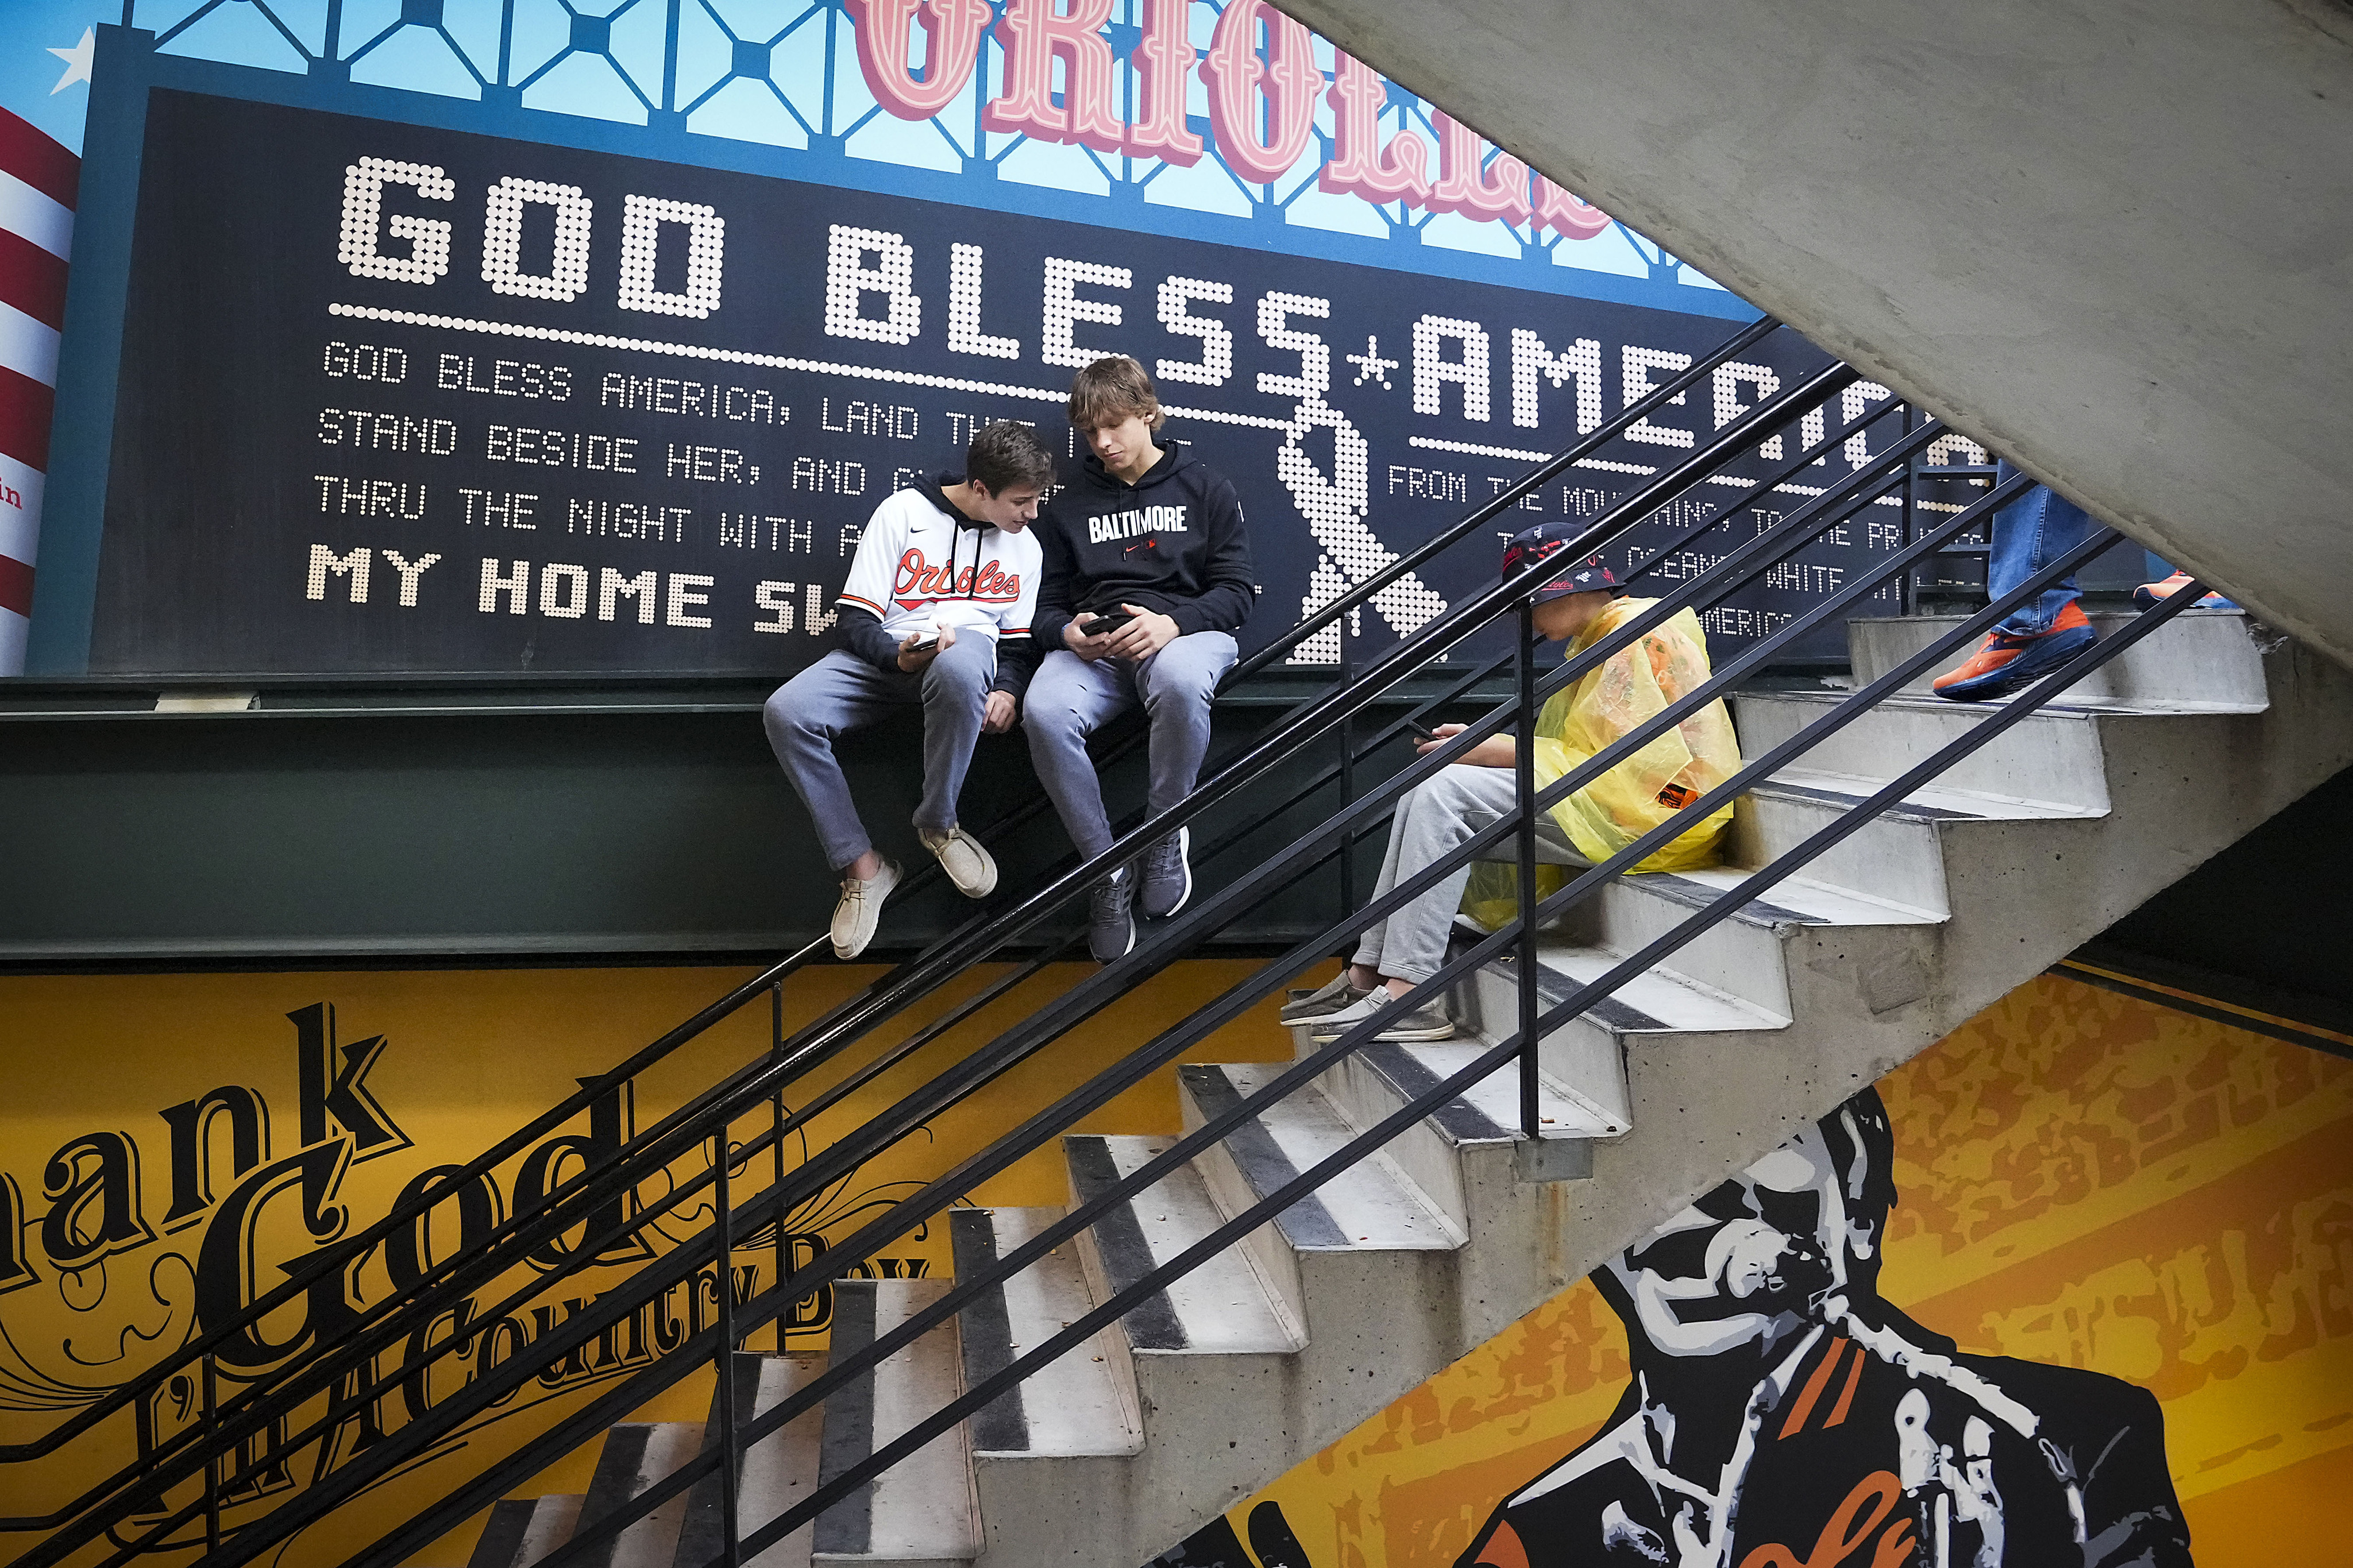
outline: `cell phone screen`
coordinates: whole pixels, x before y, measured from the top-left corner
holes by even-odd
[[[1124,612],[1116,611],[1095,616],[1085,623],[1083,629],[1085,635],[1092,636],[1103,635],[1121,628],[1132,622],[1134,617]]]

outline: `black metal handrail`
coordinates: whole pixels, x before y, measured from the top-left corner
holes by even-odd
[[[1590,538],[1621,531],[1642,518],[1639,507],[1647,506],[1662,493],[1672,493],[1674,488],[1686,488],[1708,468],[1715,467],[1723,453],[1739,448],[1757,433],[1752,430],[1728,432],[1687,467],[1678,481],[1672,479],[1622,503],[1624,521],[1612,527],[1606,521],[1597,525]],[[1835,366],[1813,382],[1757,412],[1766,419],[1767,428],[1794,421],[1812,397],[1826,395],[1854,377],[1852,372]],[[1788,466],[1783,472],[1758,483],[1746,497],[1726,503],[1715,512],[1686,529],[1678,542],[1686,542],[1715,525],[1755,496],[1844,437],[1846,430],[1827,439]],[[554,1215],[515,1241],[514,1248],[526,1248],[562,1230],[571,1221],[580,1216],[576,1211],[572,1215]],[[579,1194],[577,1206],[582,1209],[609,1197],[631,1184],[617,1174],[607,1180],[606,1192],[588,1191]],[[428,1314],[438,1310],[441,1303],[429,1299],[419,1305],[419,1311]],[[344,1352],[347,1363],[364,1359],[364,1346]],[[315,1374],[317,1382],[332,1378],[339,1369],[330,1367]],[[1107,858],[1115,864],[1122,851],[1116,845]],[[674,1125],[681,1120],[676,1113],[664,1125]],[[1050,901],[1051,889],[1039,897],[1039,901]],[[499,1307],[501,1311],[513,1303],[515,1298]],[[631,1145],[624,1153],[633,1152],[638,1145]],[[686,1194],[674,1191],[672,1200]],[[1590,657],[1597,658],[1609,650],[1604,649]],[[1072,878],[1085,876],[1084,868]],[[453,1285],[448,1289],[453,1293],[460,1288]],[[654,1136],[650,1132],[640,1143]]]
[[[1042,1342],[806,1496],[702,1568],[731,1568],[741,1557],[776,1543],[1039,1369],[1075,1349],[1144,1300],[1229,1248],[1512,1060],[1525,1058],[1535,1042],[1571,1021],[1629,980],[1681,949],[1813,860],[2150,633],[2191,601],[2178,594],[2108,639],[2103,640],[1907,772],[1640,951],[1541,1014],[1532,1028],[1514,1032],[1384,1119]],[[1369,1019],[1211,1121],[1219,1137],[1330,1067],[1332,1060],[1366,1042],[1377,1029]],[[1573,886],[1540,900],[1535,910],[1451,962],[1424,986],[1432,992],[1507,946],[1520,926],[1562,911],[1573,901]],[[989,1284],[997,1283],[1078,1232],[1066,1219],[1006,1256],[1016,1267],[991,1266]],[[549,1568],[561,1568],[610,1536],[617,1514],[541,1560]],[[1122,1201],[1175,1169],[1174,1147],[1117,1184]],[[893,1349],[911,1342],[918,1317],[934,1328],[955,1310],[941,1298],[892,1331]],[[1207,1124],[1187,1139],[1188,1159],[1213,1141]],[[1676,831],[1672,823],[1652,832],[1662,843]]]
[[[1704,524],[1704,527],[1713,527],[1713,520],[1711,520],[1711,524]],[[1795,414],[1795,409],[1790,409],[1790,414]],[[596,1250],[596,1248],[588,1248],[588,1250]],[[1697,531],[1695,528],[1694,531]]]
[[[845,1255],[859,1256],[863,1243],[879,1242],[897,1233],[1035,1146],[1030,1135],[1067,1125],[1071,1118],[1101,1105],[1196,1042],[1210,1029],[1228,1022],[1293,972],[1305,948],[1317,947],[1397,907],[1446,872],[1440,865],[1338,927],[1324,931],[1209,1010],[1149,1049],[1150,1059],[1124,1068],[1116,1080],[1100,1079],[1007,1135],[996,1145],[939,1178],[893,1213],[881,1217],[842,1245]],[[825,1374],[744,1428],[736,1447],[753,1444],[822,1398],[827,1393],[951,1315],[978,1289],[1006,1278],[1057,1243],[1075,1234],[1112,1202],[1134,1194],[1229,1130],[1244,1114],[1255,1114],[1278,1096],[1327,1068],[1336,1055],[1371,1037],[1369,1028],[1320,1055],[1314,1064],[1295,1068],[1250,1099],[1250,1110],[1213,1119],[1215,1124],[1187,1135],[1180,1145],[1118,1184],[1113,1192],[1083,1206],[968,1283],[961,1279],[952,1292],[846,1361],[840,1360]],[[1691,809],[1704,813],[1744,793],[1751,782],[1868,709],[1888,691],[1972,636],[2114,538],[2105,534],[2087,550],[2073,552],[1973,620],[1954,630],[1834,712],[1842,715],[1831,723],[1814,727],[1715,790]],[[720,1461],[708,1453],[640,1495],[619,1512],[576,1538],[582,1551],[607,1538],[711,1470]],[[1588,896],[1597,883],[1623,871],[1684,828],[1671,821],[1545,905],[1549,913]],[[566,1423],[566,1432],[552,1436],[548,1447],[560,1450],[567,1437],[588,1435],[634,1407],[650,1393],[641,1384],[616,1390]],[[1909,566],[1933,547],[1977,520],[1972,516],[1957,519],[1873,574],[1871,580],[1853,585],[1856,596],[1892,572]],[[1475,950],[1474,956],[1451,966],[1402,1000],[1409,1006],[1496,951],[1508,930]],[[814,1268],[782,1283],[769,1293],[779,1309],[818,1281]],[[1736,679],[1770,654],[1770,648],[1759,647],[1723,674],[1725,683]],[[452,1500],[451,1508],[435,1511],[444,1517],[462,1517],[465,1503],[480,1504],[496,1490],[488,1486],[476,1496]],[[1510,826],[1507,822],[1487,829],[1463,853],[1472,854],[1498,841]],[[765,1533],[745,1539],[744,1548],[751,1551],[775,1537]],[[575,1552],[566,1549],[546,1559],[551,1568],[569,1560]],[[681,1367],[696,1364],[700,1358],[682,1349],[676,1363]],[[1987,510],[2000,503],[2023,483],[1982,503]],[[1696,694],[1683,706],[1694,706],[1705,697]],[[1845,605],[1826,605],[1824,616]],[[1640,743],[1645,737],[1628,736],[1629,743]],[[877,1468],[889,1459],[878,1457]]]
[[[813,942],[735,989],[506,1137],[436,1186],[397,1204],[372,1226],[316,1253],[254,1302],[30,1442],[0,1445],[0,1465],[43,1458],[107,1417],[153,1397],[170,1379],[204,1362],[230,1340],[416,1221],[447,1195],[588,1110],[600,1095],[643,1072],[809,962],[822,944]],[[1507,488],[1459,523],[1374,574],[1229,673],[1228,684],[1256,673],[1464,537],[1536,488],[1690,390],[1724,363],[1780,330],[1772,317],[1759,317],[1641,401],[1623,409],[1586,437]],[[552,1187],[535,1210],[557,1205],[595,1173],[587,1170]],[[1032,800],[1012,815],[1014,823],[1037,816],[1044,803]],[[939,874],[928,867],[909,879],[909,891]],[[0,1528],[47,1528],[48,1521],[7,1520]],[[531,1217],[520,1210],[505,1223],[512,1226]]]
[[[1758,567],[1765,563],[1765,562],[1756,562]],[[1826,524],[1823,524],[1823,527],[1829,527],[1829,521],[1826,521]],[[1829,499],[1826,499],[1826,503],[1829,503]],[[1820,510],[1818,507],[1816,510]],[[1799,543],[1803,543],[1801,540]]]
[[[1728,437],[1725,442],[1716,443],[1720,447],[1736,447],[1753,437],[1754,430],[1744,430],[1736,438]],[[698,1113],[711,1107],[715,1100],[727,1098],[723,1095],[715,1094],[699,1097]],[[1662,485],[1652,488],[1652,491],[1646,492],[1644,496],[1636,499],[1640,500],[1651,499],[1657,493],[1672,493],[1668,489],[1668,482],[1662,481]],[[754,986],[744,988],[746,992],[756,994],[755,987],[765,987],[770,983],[770,975],[764,975],[762,981],[754,983]],[[1686,489],[1690,480],[1690,474],[1695,470],[1693,466],[1687,466],[1685,470],[1680,475]],[[1633,509],[1633,504],[1630,501],[1627,510],[1629,514],[1627,521],[1638,520],[1641,514]],[[1159,825],[1147,825],[1147,829],[1137,829],[1137,835],[1132,835],[1131,837],[1138,837],[1149,829],[1165,830],[1165,824]],[[1344,614],[1348,607],[1345,604],[1330,607],[1330,612],[1335,617],[1339,614]],[[419,1209],[428,1205],[441,1194],[438,1192],[427,1195],[419,1205]],[[1798,411],[1794,404],[1785,399],[1784,404],[1790,417],[1794,417]],[[772,1082],[762,1085],[753,1092],[764,1092],[775,1087]],[[1594,532],[1595,537],[1611,531],[1598,526]],[[581,1197],[586,1201],[593,1201],[593,1194],[579,1194],[574,1195]],[[1072,879],[1082,877],[1086,869],[1082,868],[1081,871],[1071,874]],[[1666,395],[1672,395],[1674,389],[1672,385],[1662,390]],[[1410,567],[1401,562],[1398,565],[1399,574]],[[1303,713],[1297,716],[1303,721],[1312,716],[1307,713]],[[584,1175],[580,1180],[584,1186],[588,1185],[587,1177]],[[1702,526],[1713,526],[1715,521],[1719,521],[1721,516]],[[1846,380],[1852,380],[1852,373],[1844,373]],[[652,1135],[649,1133],[648,1138],[638,1140],[639,1144],[647,1142]],[[1507,504],[1511,498],[1508,493],[1502,500]],[[741,1000],[748,1000],[748,996],[743,996],[736,1002],[739,1006]],[[723,1171],[724,1163],[723,1159],[719,1164]],[[596,1248],[588,1248],[584,1250],[593,1253]],[[1311,704],[1307,707],[1313,709],[1318,705]],[[1327,713],[1324,721],[1329,722],[1329,718]],[[1469,610],[1471,606],[1465,606],[1465,611]],[[1858,423],[1868,423],[1868,421],[1859,421]],[[1491,595],[1490,597],[1500,597],[1500,595]],[[1289,726],[1278,726],[1278,728],[1286,728]],[[1693,530],[1694,533],[1701,530]],[[1768,488],[1771,481],[1767,481]],[[772,976],[776,972],[771,971]],[[1066,882],[1071,879],[1065,879]],[[681,1033],[674,1030],[674,1034]],[[1114,856],[1118,853],[1115,849]],[[837,1014],[841,1010],[837,1009]]]

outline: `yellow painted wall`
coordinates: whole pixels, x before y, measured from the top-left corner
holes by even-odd
[[[200,1241],[240,1184],[227,1118],[212,1118],[212,1201],[176,1229],[166,1220],[175,1187],[170,1126],[163,1112],[223,1086],[243,1086],[267,1103],[269,1157],[296,1155],[305,1144],[294,1014],[322,1002],[333,1007],[337,1052],[380,1036],[385,1043],[358,1084],[398,1137],[380,1137],[339,1174],[333,1195],[347,1234],[381,1217],[405,1184],[437,1164],[462,1163],[744,981],[754,972],[682,967],[0,978],[0,1058],[7,1066],[0,1114],[0,1165],[20,1221],[16,1256],[32,1277],[0,1291],[0,1442],[32,1440],[188,1337]],[[840,1239],[889,1197],[985,1144],[1010,1121],[1083,1079],[1255,966],[1209,960],[1180,965],[1116,1004],[797,1215],[789,1228]],[[45,1237],[100,1235],[106,1215],[97,1195],[62,1222],[52,1196],[99,1168],[92,1152],[51,1170],[58,1152],[90,1134],[117,1135],[135,1156],[135,1220],[147,1236],[70,1271],[44,1253]],[[818,1148],[1092,970],[1060,964],[934,1042],[810,1129]],[[768,1047],[770,1009],[763,999],[644,1072],[635,1087],[634,1122],[641,1129]],[[0,1469],[0,1514],[47,1510],[137,1452],[132,1423],[120,1416],[45,1462]],[[284,1555],[285,1565],[332,1562],[438,1495],[467,1468],[445,1460],[376,1491]],[[468,1434],[471,1460],[542,1428],[627,1368],[587,1368],[585,1375],[522,1397]],[[298,1187],[265,1205],[254,1237],[260,1289],[317,1245],[302,1226]],[[1178,1121],[1173,1075],[1166,1071],[1086,1120],[1087,1131],[1173,1131]],[[797,1087],[796,1103],[1004,972],[985,965]],[[818,965],[786,985],[787,1026],[807,1022],[881,974],[879,966]],[[1050,1148],[971,1192],[975,1203],[1066,1203],[1064,1169]],[[949,1272],[946,1226],[936,1224],[873,1249],[878,1270]],[[1245,1059],[1281,1052],[1271,1018],[1247,1020],[1193,1052],[1193,1060]],[[703,1420],[712,1384],[705,1370],[636,1413],[638,1419]],[[522,1493],[584,1490],[596,1460],[593,1445],[549,1469]],[[477,1526],[470,1525],[415,1559],[427,1567],[462,1563]],[[380,1252],[358,1271],[357,1301],[381,1300],[391,1285]],[[596,1269],[554,1297],[579,1297],[619,1282],[627,1268]],[[437,1374],[436,1399],[460,1384],[472,1361],[458,1357]],[[504,1212],[512,1213],[522,1156],[498,1173]],[[771,1251],[745,1249],[735,1261],[772,1281]],[[769,1179],[765,1156],[737,1176],[739,1194]],[[329,1143],[353,1141],[322,1097]],[[737,1142],[768,1125],[761,1114],[735,1123]],[[33,1537],[0,1535],[0,1563]],[[271,1323],[290,1336],[301,1314],[287,1308]],[[823,1331],[792,1336],[793,1349],[821,1347]],[[702,1155],[673,1165],[681,1176],[708,1168]],[[397,1425],[401,1402],[387,1398],[378,1418]],[[513,1315],[521,1330],[537,1332],[529,1307]]]
[[[2031,984],[1879,1086],[1895,1126],[1898,1194],[1882,1283],[1890,1300],[1968,1349],[2092,1368],[2141,1384],[2163,1401],[2170,1468],[2206,1567],[2340,1561],[2324,1524],[2353,1491],[2353,1063],[2075,981],[2047,977]],[[364,1084],[406,1142],[346,1170],[339,1194],[356,1226],[377,1217],[402,1185],[433,1165],[463,1159],[730,987],[749,972],[678,968],[0,979],[0,1039],[8,1091],[0,1107],[0,1169],[21,1199],[18,1255],[36,1279],[0,1296],[0,1442],[29,1439],[144,1365],[188,1328],[189,1260],[206,1219],[169,1230],[173,1174],[165,1109],[222,1085],[245,1084],[268,1100],[273,1157],[301,1143],[291,1012],[331,1002],[342,1047],[381,1034],[386,1043]],[[1496,1502],[1599,1427],[1628,1375],[1623,1332],[1593,1288],[1581,1284],[1230,1513],[1239,1530],[1260,1501],[1279,1503],[1315,1568],[1450,1565]],[[1208,962],[1174,971],[933,1126],[916,1145],[871,1165],[809,1228],[847,1233],[841,1213],[900,1181],[930,1174],[1250,967]],[[138,1151],[139,1218],[155,1235],[75,1274],[54,1269],[42,1249],[52,1154],[91,1131],[122,1133]],[[643,1075],[635,1102],[642,1126],[766,1047],[764,1004]],[[136,1450],[119,1421],[48,1463],[8,1470],[5,1511],[48,1508]],[[284,1562],[332,1563],[464,1473],[447,1462],[380,1490]],[[860,1115],[971,1047],[1083,971],[1070,967],[949,1035],[845,1108]],[[1177,1124],[1173,1079],[1164,1073],[1090,1121],[1094,1131],[1168,1131]],[[594,1377],[558,1388],[471,1436],[475,1458],[533,1431],[606,1383]],[[973,1193],[980,1203],[1062,1202],[1064,1175],[1050,1152]],[[790,983],[788,1024],[812,1018],[881,972],[826,965]],[[1197,1059],[1263,1059],[1283,1049],[1271,1018],[1254,1017],[1206,1044]],[[639,1418],[701,1420],[710,1394],[707,1373],[662,1395]],[[593,1447],[555,1466],[520,1492],[582,1490],[594,1462]],[[944,1273],[946,1237],[939,1227],[879,1251]],[[414,1559],[423,1568],[463,1561],[471,1525]],[[308,1241],[284,1218],[260,1234],[295,1259]],[[232,1184],[226,1137],[216,1134],[217,1201]],[[0,1562],[27,1538],[0,1539]]]
[[[2142,1385],[2162,1403],[2168,1464],[2201,1568],[2319,1568],[2353,1560],[2344,1540],[2345,1499],[2353,1496],[2353,1061],[2073,980],[2047,975],[2029,984],[1878,1086],[1894,1127],[1897,1194],[1880,1285],[1888,1300],[1966,1350],[2096,1370]],[[1498,1503],[1600,1429],[1630,1377],[1624,1329],[1589,1281],[1574,1288],[1227,1515],[1240,1538],[1260,1504],[1277,1503],[1314,1568],[1448,1568]]]

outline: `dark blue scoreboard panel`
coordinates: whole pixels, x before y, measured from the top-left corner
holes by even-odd
[[[1031,420],[1075,463],[1062,405],[1072,368],[1103,353],[1131,353],[1157,372],[1176,436],[1234,479],[1250,526],[1261,597],[1245,644],[1264,641],[1440,528],[1726,336],[1724,321],[736,173],[158,89],[150,100],[93,626],[91,668],[120,672],[621,671],[787,674],[820,654],[862,522],[892,489],[955,465],[974,427],[1000,416]],[[1825,363],[1798,342],[1713,384],[1510,515],[1514,525],[1594,515],[1746,404]],[[1767,632],[1895,542],[1897,512],[1878,507],[1712,618],[1719,640]],[[1485,550],[1386,592],[1350,633],[1363,655],[1422,624],[1493,572]],[[1695,554],[1719,553],[1756,525],[1736,518]],[[1848,470],[1842,458],[1810,472],[1815,486]]]

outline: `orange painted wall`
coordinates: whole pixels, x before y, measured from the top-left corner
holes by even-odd
[[[1894,1127],[1897,1194],[1880,1283],[1887,1300],[1966,1350],[2096,1370],[2142,1385],[2162,1403],[2168,1465],[2201,1568],[2270,1568],[2345,1563],[2344,1500],[2353,1494],[2353,1062],[2259,1032],[2281,1020],[2244,1013],[2242,1027],[2052,974],[2032,982],[1878,1085]],[[1582,1282],[1227,1515],[1244,1540],[1253,1509],[1276,1502],[1314,1568],[1448,1568],[1497,1503],[1600,1429],[1629,1378],[1625,1332],[1593,1285]]]

